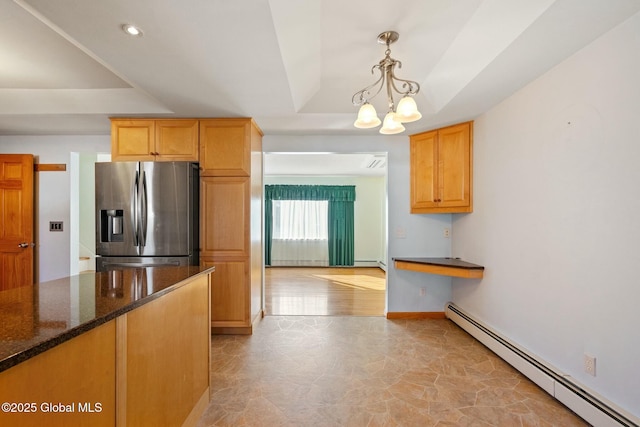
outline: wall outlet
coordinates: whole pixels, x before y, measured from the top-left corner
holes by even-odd
[[[583,358],[584,370],[587,373],[595,377],[596,375],[596,359],[595,357],[585,353]]]
[[[446,227],[443,230],[443,235],[445,238],[449,238],[450,236],[450,228]]]

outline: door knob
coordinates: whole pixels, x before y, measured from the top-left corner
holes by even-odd
[[[23,243],[19,243],[18,246],[20,248],[26,248],[30,246],[35,246],[35,244],[33,243],[30,244],[26,242],[21,242]]]

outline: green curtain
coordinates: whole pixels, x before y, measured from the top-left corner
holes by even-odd
[[[329,262],[331,266],[350,266],[354,264],[354,214],[355,186],[300,185],[265,185],[265,265],[271,265],[272,230],[273,231],[272,200],[327,200],[329,205],[328,212],[329,222],[328,226]]]
[[[355,186],[339,186],[317,185],[265,185],[265,201],[276,200],[316,200],[339,201],[355,201]]]
[[[354,266],[354,203],[346,201],[329,201],[328,215],[329,225],[328,223],[329,243],[329,266]]]

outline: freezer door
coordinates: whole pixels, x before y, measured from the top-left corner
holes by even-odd
[[[193,225],[191,224],[192,212],[198,206],[194,206],[192,185],[194,185],[192,177],[194,165],[184,162],[142,162],[140,169],[141,178],[140,205],[140,244],[139,255],[144,256],[182,256],[191,254],[192,239],[191,232]]]
[[[136,189],[136,182],[138,162],[114,162],[112,163],[95,163],[95,197],[96,219],[96,254],[107,256],[111,255],[134,256],[139,254],[135,234],[137,212],[133,201]]]

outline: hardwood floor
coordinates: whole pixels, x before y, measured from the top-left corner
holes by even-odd
[[[386,279],[384,271],[378,268],[350,268],[273,267],[265,269],[265,315],[340,315],[363,316],[384,316],[385,312]]]

